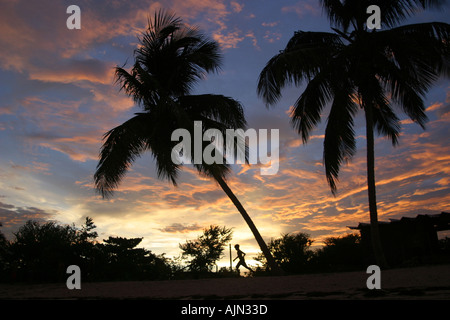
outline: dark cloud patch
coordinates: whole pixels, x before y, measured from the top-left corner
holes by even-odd
[[[0,209],[12,209],[16,207],[13,205],[11,205],[0,202]]]
[[[187,233],[193,231],[198,231],[203,229],[204,228],[196,223],[190,225],[178,223],[174,223],[166,227],[158,230],[168,233]]]
[[[164,202],[169,205],[175,207],[179,207],[194,206],[198,205],[198,202],[193,200],[191,197],[175,193],[168,193],[170,194],[166,194],[163,198]]]
[[[193,198],[199,201],[204,201],[213,203],[220,199],[224,197],[224,192],[221,190],[214,190],[210,191],[202,192],[197,192],[193,194]]]
[[[50,65],[46,66],[42,65],[41,69],[37,70],[30,74],[31,79],[43,81],[54,82],[72,83],[72,82],[85,80],[95,82],[106,83],[110,83],[112,79],[110,74],[111,68],[111,64],[95,59],[88,59],[82,60],[76,59],[72,59],[56,65]]]
[[[52,219],[57,213],[56,211],[49,211],[42,209],[34,207],[17,207],[17,206],[0,202],[0,222],[2,226],[1,232],[2,231],[8,239],[11,239],[14,232],[18,231],[19,228],[27,222],[25,221],[32,220],[42,222]]]

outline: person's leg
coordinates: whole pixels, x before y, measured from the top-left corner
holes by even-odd
[[[249,268],[245,262],[242,264],[246,269],[247,269],[252,272],[254,271],[250,268],[250,266]]]

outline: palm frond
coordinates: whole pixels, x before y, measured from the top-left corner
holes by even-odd
[[[323,73],[320,73],[308,83],[304,91],[294,105],[294,108],[291,113],[291,122],[293,126],[301,136],[304,144],[308,141],[310,132],[317,126],[321,119],[323,107],[332,99],[333,93],[331,89],[330,83]]]
[[[202,121],[203,128],[203,133],[211,129],[219,130],[224,141],[217,152],[221,152],[224,160],[222,163],[226,165],[226,156],[229,149],[234,151],[229,153],[235,157],[239,154],[244,156],[247,163],[248,161],[248,149],[244,137],[240,135],[238,130],[231,141],[231,137],[227,137],[228,130],[245,129],[246,123],[243,106],[237,100],[221,95],[205,94],[203,95],[194,95],[179,97],[178,102],[189,117],[190,121]],[[223,170],[225,173],[229,171],[227,167],[214,169],[212,166],[205,165],[200,171],[217,170]],[[203,144],[203,150],[210,142]],[[187,128],[189,132],[193,129]]]
[[[124,91],[128,96],[132,98],[134,102],[141,106],[145,110],[149,110],[153,106],[157,104],[160,99],[158,84],[157,79],[143,70],[139,64],[135,64],[130,73],[121,67],[116,67],[115,75],[116,81],[120,86],[120,89]]]
[[[399,105],[410,118],[424,128],[427,118],[425,111],[424,99],[425,95],[434,82],[442,75],[446,76],[450,75],[450,49],[449,45],[450,25],[442,23],[424,23],[399,27],[392,29],[375,33],[373,37],[374,48],[378,49],[382,54],[378,55],[377,70],[380,80],[384,83],[384,87],[391,92],[393,102]]]
[[[340,37],[334,33],[318,32],[309,32],[297,31],[288,43],[285,49],[271,59],[269,61],[259,75],[257,91],[259,96],[263,98],[267,105],[274,105],[281,96],[281,89],[288,84],[294,84],[298,86],[305,80],[309,81],[321,71],[335,55],[342,48],[343,44]]]
[[[387,136],[391,141],[394,146],[398,144],[398,139],[400,135],[400,131],[401,127],[400,124],[400,119],[396,115],[392,109],[388,100],[382,92],[379,97],[375,103],[376,106],[373,110],[374,125],[375,125],[379,134],[383,136]]]
[[[325,133],[323,158],[327,180],[333,194],[337,191],[336,183],[339,175],[341,165],[352,158],[356,151],[355,133],[353,128],[354,124],[353,118],[358,109],[352,98],[354,93],[352,86],[348,84],[345,86],[341,84],[339,87],[334,89],[334,98],[328,118]]]
[[[334,25],[340,28],[346,33],[350,25],[354,19],[354,12],[357,7],[361,10],[360,4],[356,3],[355,2],[355,6],[351,7],[347,5],[348,0],[343,2],[340,0],[319,0],[323,10],[327,16],[332,25]]]
[[[445,0],[379,0],[373,1],[367,0],[367,4],[368,3],[379,6],[381,10],[382,14],[382,23],[385,27],[390,28],[397,26],[401,22],[421,10],[441,7],[441,5],[445,3]]]
[[[99,162],[94,177],[95,186],[98,192],[104,197],[108,197],[112,195],[114,189],[116,189],[129,167],[148,147],[148,141],[150,137],[150,132],[148,126],[148,115],[144,114],[139,114],[121,125],[107,132],[104,136],[104,143],[101,149]]]
[[[404,72],[408,72],[412,78],[416,78],[421,87],[429,88],[439,75],[450,76],[450,25],[445,23],[434,22],[432,23],[422,23],[403,26],[380,32],[373,36],[375,41],[387,49],[392,59]]]
[[[240,102],[232,98],[221,95],[207,94],[201,95],[192,95],[179,97],[178,101],[184,110],[188,112],[193,119],[198,115],[209,118],[217,121],[223,124],[223,126],[230,128],[243,128],[246,126],[246,122],[244,113],[244,109]]]
[[[415,13],[420,10],[431,8],[440,8],[445,2],[445,0],[343,0],[321,0],[320,2],[324,11],[332,25],[337,27],[346,33],[350,31],[350,25],[355,30],[364,30],[364,25],[368,16],[366,11],[369,6],[373,5],[377,5],[382,12],[381,17],[383,28],[391,28],[396,26],[401,22]]]

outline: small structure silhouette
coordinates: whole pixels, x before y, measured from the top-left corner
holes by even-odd
[[[249,267],[247,265],[245,261],[245,254],[244,252],[240,250],[240,247],[238,243],[237,245],[236,243],[235,248],[237,252],[237,257],[232,260],[234,261],[237,259],[239,259],[239,261],[236,266],[237,271],[239,272],[239,267],[242,266],[249,270],[249,271],[253,272],[253,270]]]
[[[406,261],[411,261],[411,259],[417,259],[425,263],[429,258],[438,255],[440,250],[437,231],[450,230],[450,213],[442,212],[441,214],[427,215],[419,215],[415,218],[409,217],[403,217],[399,219],[390,219],[390,222],[379,221],[380,234],[384,251],[390,265],[400,265]],[[366,252],[372,253],[370,224],[366,223],[360,223],[355,227],[348,227],[351,229],[360,231],[361,235],[361,243]]]

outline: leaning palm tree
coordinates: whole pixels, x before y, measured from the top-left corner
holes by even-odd
[[[185,129],[194,137],[196,121],[202,121],[202,134],[211,129],[219,130],[225,137],[227,129],[237,129],[244,128],[246,124],[243,108],[238,101],[221,95],[190,95],[194,84],[208,73],[218,71],[222,62],[218,44],[208,39],[195,28],[186,27],[179,18],[162,11],[155,13],[154,20],[149,22],[149,27],[140,39],[140,45],[135,51],[135,62],[130,72],[121,67],[116,67],[116,79],[122,88],[144,111],[106,133],[100,154],[100,158],[94,178],[96,188],[103,197],[109,197],[118,186],[128,169],[135,159],[148,150],[155,159],[158,177],[169,180],[176,187],[178,175],[182,165],[182,161],[172,161],[175,152],[175,159],[188,159],[200,174],[214,179],[228,196],[246,221],[267,259],[272,262],[271,267],[273,272],[279,271],[264,241],[249,215],[226,183],[226,176],[231,170],[224,158],[222,164],[216,163],[210,164],[196,161],[193,154],[177,154],[176,147],[178,142],[172,140],[172,133],[177,129]],[[240,138],[235,138],[232,147],[237,153],[242,144],[237,143]],[[223,150],[213,150],[221,157],[226,153],[226,143]],[[195,150],[194,140],[190,149]],[[244,145],[241,151],[246,152]],[[184,153],[184,148],[178,153]],[[207,142],[203,142],[203,149]]]
[[[391,140],[393,145],[397,145],[400,132],[400,121],[392,107],[397,106],[424,129],[427,120],[423,98],[431,86],[442,74],[450,76],[449,59],[449,40],[450,28],[448,24],[437,22],[398,26],[400,22],[418,10],[441,5],[441,0],[321,0],[322,5],[333,27],[333,32],[295,32],[285,49],[271,59],[259,75],[258,94],[264,99],[268,106],[276,104],[281,96],[281,89],[288,84],[300,85],[306,81],[306,87],[294,105],[291,115],[291,123],[306,144],[311,132],[320,123],[322,110],[327,104],[331,104],[325,131],[324,146],[324,164],[327,180],[333,194],[336,193],[340,167],[355,154],[356,148],[354,126],[354,118],[359,109],[365,113],[366,127],[368,191],[372,244],[374,255],[379,267],[388,266],[382,250],[378,226],[375,179],[374,129]],[[369,30],[366,24],[368,17],[366,10],[370,5],[378,5],[381,10],[381,30]]]

